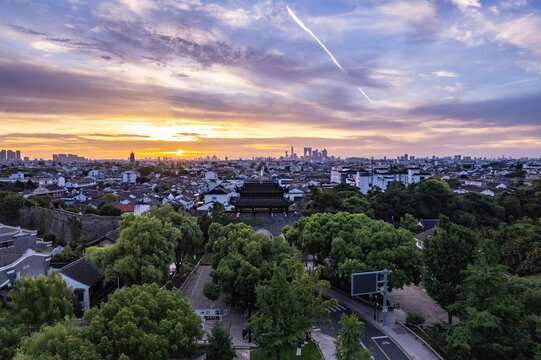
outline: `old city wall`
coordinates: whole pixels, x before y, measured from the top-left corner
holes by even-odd
[[[48,234],[52,234],[58,239],[63,239],[67,243],[80,239],[84,237],[87,242],[98,239],[106,235],[110,231],[118,228],[121,217],[113,216],[100,216],[92,214],[76,214],[58,209],[48,209],[37,207],[24,207],[19,210],[18,226],[19,225],[25,228],[36,229],[41,236]]]

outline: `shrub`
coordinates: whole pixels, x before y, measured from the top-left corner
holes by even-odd
[[[406,320],[406,324],[409,326],[419,326],[425,323],[425,319],[422,315],[414,313],[411,313],[407,315]]]

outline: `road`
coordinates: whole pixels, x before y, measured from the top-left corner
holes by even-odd
[[[394,342],[394,341],[387,336],[359,314],[357,313],[361,321],[365,323],[364,335],[362,343],[365,348],[371,348],[373,351],[373,356],[375,360],[410,360]],[[349,315],[354,312],[340,304],[337,306],[332,306],[329,308],[330,312],[330,318],[333,324],[332,329],[325,325],[318,325],[322,333],[335,337],[337,337],[342,325],[338,323],[342,314]]]

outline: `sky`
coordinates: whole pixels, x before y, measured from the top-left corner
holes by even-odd
[[[324,0],[282,1],[234,0],[221,2],[198,0],[56,0],[52,1],[2,0],[0,4],[0,149],[20,149],[23,156],[49,158],[54,153],[73,153],[96,159],[127,158],[133,149],[137,157],[162,156],[185,158],[211,155],[250,158],[254,156],[280,156],[293,145],[298,153],[309,146],[337,156],[391,157],[406,153],[420,157],[449,155],[541,157],[541,0]]]

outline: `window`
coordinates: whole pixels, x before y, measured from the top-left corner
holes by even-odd
[[[0,249],[3,248],[7,248],[12,247],[14,246],[14,242],[13,240],[10,240],[6,241],[0,242]]]

